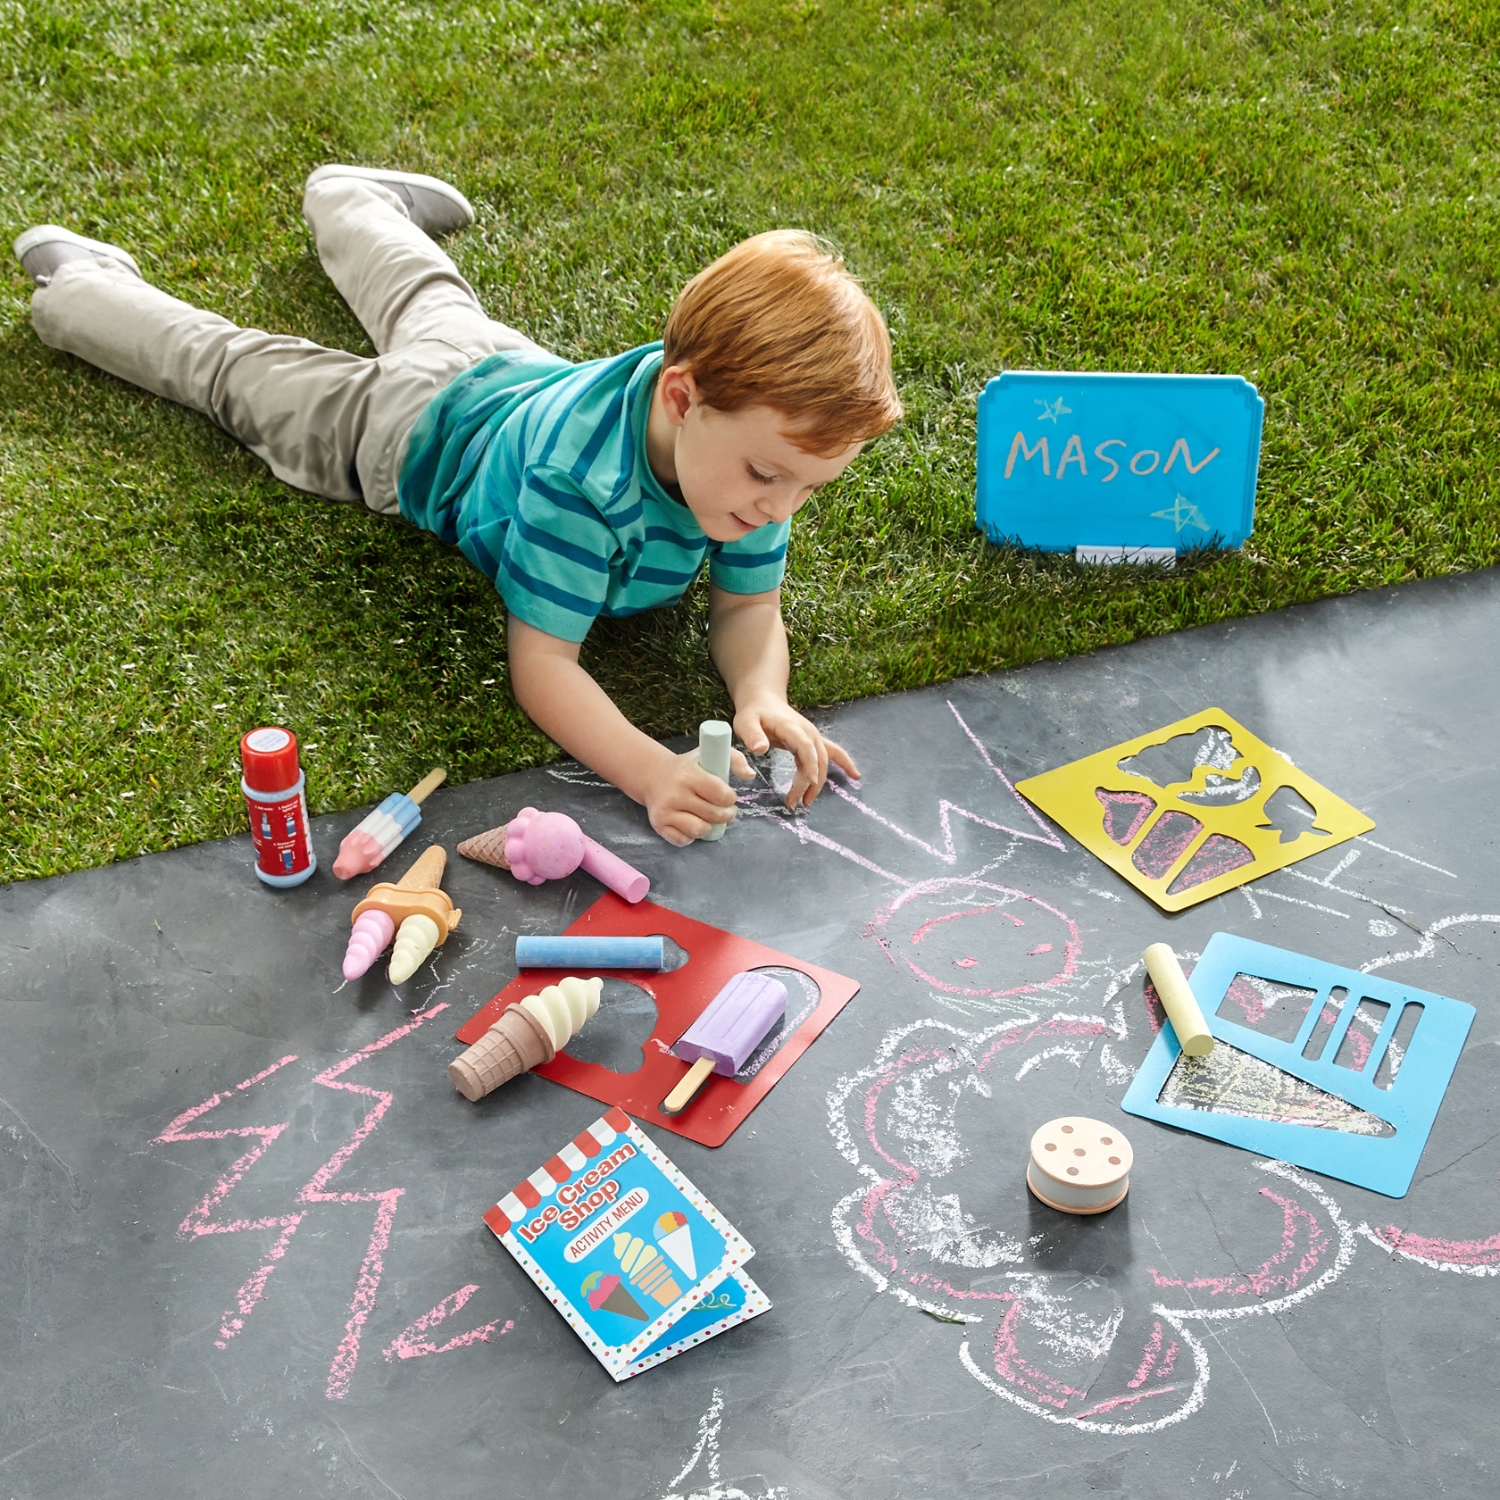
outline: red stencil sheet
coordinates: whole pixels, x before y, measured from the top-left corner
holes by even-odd
[[[566,930],[569,936],[669,936],[691,956],[685,966],[666,974],[631,970],[598,970],[590,972],[626,980],[649,992],[658,1007],[656,1025],[643,1048],[644,1062],[635,1073],[623,1074],[561,1053],[534,1072],[606,1104],[621,1107],[645,1122],[711,1147],[722,1145],[860,988],[857,981],[645,901],[632,905],[608,892]],[[799,971],[814,980],[820,993],[815,1007],[797,1023],[805,1004],[789,990],[787,1020],[774,1051],[759,1050],[745,1068],[754,1074],[745,1080],[713,1074],[679,1116],[662,1115],[658,1107],[689,1069],[670,1050],[733,975],[746,970],[775,966]],[[479,1039],[507,1007],[564,977],[566,970],[526,969],[455,1033],[466,1046]]]

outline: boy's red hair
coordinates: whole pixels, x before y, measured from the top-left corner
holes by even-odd
[[[681,292],[669,317],[664,336],[664,364],[686,366],[708,405],[725,413],[761,405],[786,415],[788,439],[805,452],[828,458],[890,429],[904,412],[891,375],[891,341],[882,316],[834,250],[807,232],[778,229],[742,241],[694,277]]]

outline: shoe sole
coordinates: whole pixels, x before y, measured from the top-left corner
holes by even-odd
[[[139,266],[132,256],[120,247],[86,237],[62,227],[53,225],[40,225],[24,231],[13,243],[13,249],[18,261],[40,244],[61,242],[85,249],[127,265],[138,276],[144,279]]]
[[[411,187],[419,187],[446,199],[462,212],[466,224],[472,224],[475,216],[473,208],[468,199],[456,188],[440,179],[428,175],[336,164],[328,164],[314,170],[306,180],[305,188],[309,188],[321,181],[339,177],[350,177],[373,182],[398,182]]]

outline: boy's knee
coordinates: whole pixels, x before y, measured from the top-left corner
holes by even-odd
[[[330,176],[311,183],[304,189],[303,210],[304,218],[316,229],[320,221],[343,212],[385,208],[393,209],[403,218],[411,218],[407,208],[397,194],[379,183],[364,179],[350,177]]]

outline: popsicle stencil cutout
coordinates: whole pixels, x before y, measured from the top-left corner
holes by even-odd
[[[1100,859],[1166,911],[1179,911],[1375,828],[1375,823],[1306,775],[1221,710],[1213,707],[1150,733],[1016,784],[1019,791]]]

